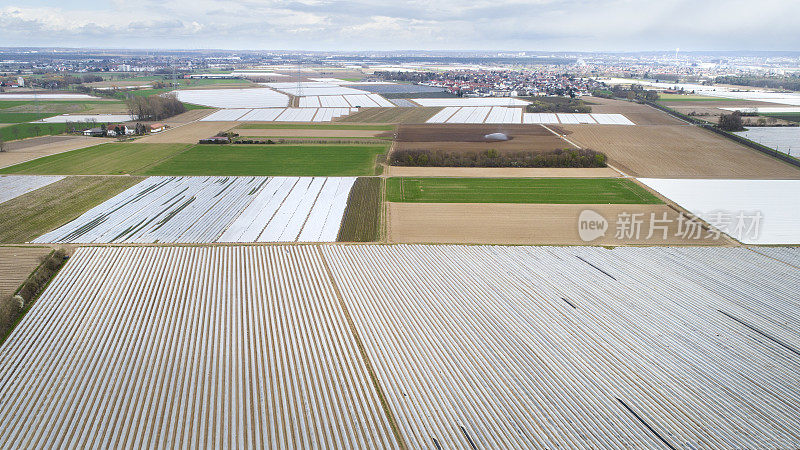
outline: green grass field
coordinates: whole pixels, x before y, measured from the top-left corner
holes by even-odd
[[[663,202],[640,186],[627,179],[583,179],[561,178],[525,179],[451,178],[388,178],[387,183],[387,200],[393,202],[446,203],[537,203],[560,204],[658,204]]]
[[[6,168],[0,169],[0,173],[7,174],[45,174],[68,175],[101,175],[132,174],[139,173],[164,160],[173,157],[188,148],[191,144],[147,144],[125,143],[108,143],[82,149],[70,151],[37,159]]]
[[[48,113],[48,115],[52,115],[68,113],[79,113],[99,114],[106,113],[122,113],[127,111],[127,108],[123,102],[118,100],[75,100],[71,101],[67,100],[63,101],[53,100],[35,102],[33,101],[21,100],[23,101],[0,101],[0,113]]]
[[[196,145],[196,146],[142,172],[146,175],[217,175],[240,176],[266,175],[277,176],[348,176],[371,175],[375,174],[375,163],[377,155],[386,153],[387,145]]]
[[[19,123],[17,124],[0,128],[0,140],[9,141],[23,139],[32,137],[56,135],[62,134],[66,132],[66,124],[62,123]],[[91,128],[98,125],[86,123],[74,123],[75,129],[80,130]]]
[[[317,130],[321,129],[326,130],[358,130],[381,131],[390,131],[394,129],[394,125],[355,125],[332,123],[314,123],[304,124],[282,123],[273,122],[271,123],[250,123],[237,126],[238,129],[308,129]]]
[[[0,216],[14,219],[6,221],[0,229],[0,243],[22,243],[27,242],[78,217],[89,209],[141,181],[141,177],[69,177],[55,183],[33,191],[0,204]]]
[[[53,114],[47,113],[28,113],[6,112],[0,111],[0,123],[19,123],[30,122],[42,119],[48,117],[53,116]]]

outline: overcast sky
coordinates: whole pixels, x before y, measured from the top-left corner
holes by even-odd
[[[394,50],[399,49],[456,50],[627,51],[681,49],[686,50],[800,50],[800,0],[532,0],[521,2],[513,0],[473,1],[454,0],[422,1],[383,0],[369,1],[168,0],[110,1],[82,0],[0,0],[0,46],[56,46],[146,48],[189,48],[321,50]]]

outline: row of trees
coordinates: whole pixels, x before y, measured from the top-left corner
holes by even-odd
[[[137,120],[162,120],[175,115],[180,114],[186,111],[185,105],[177,99],[175,94],[170,93],[163,95],[155,95],[146,97],[140,96],[132,96],[125,100],[126,105],[130,114]]]
[[[427,150],[398,150],[391,153],[389,157],[389,164],[397,166],[430,167],[515,167],[528,168],[547,167],[556,168],[560,167],[571,168],[606,167],[606,155],[590,149],[557,149],[549,152],[531,151],[507,152],[501,153],[496,150],[491,149],[486,151],[458,152],[434,152]]]
[[[528,99],[532,102],[526,108],[526,112],[533,113],[591,113],[591,106],[580,99],[576,98],[558,97],[531,97]]]
[[[628,88],[618,85],[613,86],[607,89],[597,90],[592,93],[593,96],[609,98],[611,97],[622,98],[634,101],[643,101],[654,102],[659,99],[659,95],[657,91],[653,90],[646,90],[640,85],[633,84]]]
[[[775,89],[783,89],[787,90],[800,91],[800,76],[796,75],[785,75],[781,76],[773,76],[769,77],[763,76],[720,76],[715,78],[715,83],[768,88]]]

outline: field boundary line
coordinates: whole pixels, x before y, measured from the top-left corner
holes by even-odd
[[[553,134],[557,136],[568,143],[579,149],[583,149],[583,147],[568,139],[563,135],[560,134],[543,124],[538,124]],[[619,173],[622,177],[627,178],[632,178],[632,176],[628,174],[614,166],[606,162],[606,166]],[[605,159],[608,159],[607,155]]]
[[[540,127],[541,126],[550,132],[578,149],[582,149],[582,147],[580,146],[568,139],[564,136],[556,132],[545,125],[540,123]]]
[[[316,250],[320,257],[323,266],[329,279],[335,295],[344,315],[367,370],[372,383],[391,428],[394,435],[400,448],[404,450],[408,449],[404,439],[381,386],[371,361],[361,338],[356,327],[355,323],[336,282],[331,269],[324,254],[318,245]]]

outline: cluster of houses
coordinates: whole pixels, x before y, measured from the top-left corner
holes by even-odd
[[[585,95],[600,86],[595,81],[585,78],[567,76],[563,74],[530,71],[498,70],[465,70],[463,71],[449,71],[435,74],[435,78],[420,84],[443,88],[452,93],[460,96],[469,97],[490,96],[494,97],[513,96],[565,95],[571,92],[577,95]]]
[[[124,136],[139,135],[151,133],[157,133],[165,130],[167,126],[161,123],[157,123],[145,125],[138,123],[134,125],[130,124],[109,124],[105,126],[94,127],[83,131],[84,136],[105,137],[111,137]]]

